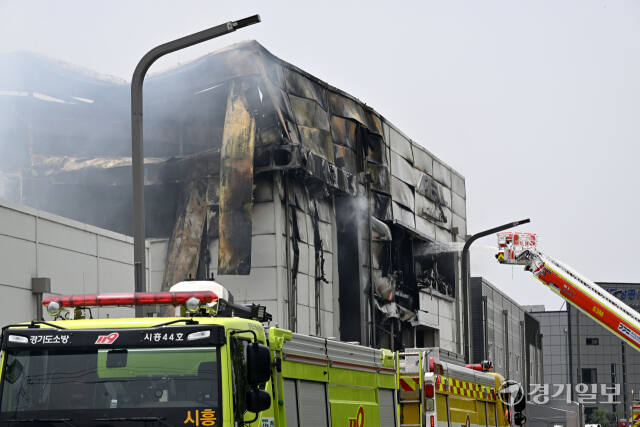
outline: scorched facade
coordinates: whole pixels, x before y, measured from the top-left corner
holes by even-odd
[[[352,96],[273,56],[255,41],[226,48],[145,81],[145,192],[147,236],[166,256],[165,269],[151,271],[148,288],[165,288],[187,278],[214,277],[233,293],[237,302],[254,301],[267,305],[279,325],[303,333],[333,337],[386,348],[437,346],[454,353],[461,353],[460,265],[457,255],[446,247],[466,236],[466,199],[464,178],[416,142],[412,141],[380,114]],[[122,233],[132,234],[128,84],[103,79],[54,61],[16,53],[3,59],[11,68],[0,75],[5,90],[0,93],[0,107],[10,120],[1,123],[0,150],[12,160],[0,163],[0,197]]]

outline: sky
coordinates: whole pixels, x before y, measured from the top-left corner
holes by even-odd
[[[638,254],[640,205],[637,188],[640,183],[640,1],[575,0],[362,2],[236,1],[48,1],[0,0],[0,53],[26,49],[129,81],[136,63],[150,49],[159,44],[230,20],[235,20],[258,13],[264,22],[160,59],[149,72],[153,74],[241,40],[256,39],[272,53],[367,103],[466,178],[468,230],[471,234],[517,219],[531,218],[531,223],[518,229],[537,233],[542,251],[569,264],[594,281],[640,282]],[[471,254],[472,275],[484,277],[521,304],[545,304],[548,309],[559,310],[563,301],[521,269],[498,265],[494,258],[495,236],[476,241]]]

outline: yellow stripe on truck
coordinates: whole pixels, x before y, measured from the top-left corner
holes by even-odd
[[[492,402],[496,401],[497,392],[492,393],[489,387],[452,378],[448,378],[443,376],[438,376],[436,379],[435,389],[437,393],[443,393],[480,400]]]
[[[419,378],[409,377],[400,377],[400,389],[404,391],[413,392],[417,390]]]

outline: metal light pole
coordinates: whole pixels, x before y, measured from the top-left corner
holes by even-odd
[[[472,326],[470,320],[471,319],[470,288],[469,284],[470,278],[469,247],[478,239],[522,224],[531,222],[529,218],[523,220],[512,222],[477,233],[468,238],[463,248],[461,255],[463,303],[463,319],[464,326],[463,331],[464,349],[465,363],[473,363],[471,354],[472,350],[471,335],[469,331]]]
[[[236,21],[231,21],[157,46],[144,55],[137,65],[132,78],[131,89],[131,115],[132,149],[133,193],[134,233],[134,256],[135,292],[142,292],[146,290],[145,230],[143,140],[143,95],[142,91],[144,78],[151,65],[158,59],[166,54],[212,39],[233,32],[238,29],[260,22],[259,14]],[[142,316],[142,310],[141,306],[136,306],[136,316]]]

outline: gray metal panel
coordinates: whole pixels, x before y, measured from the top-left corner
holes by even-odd
[[[298,125],[308,127],[324,130],[330,130],[329,117],[327,112],[314,100],[303,98],[290,94],[289,93],[289,98],[291,101]]]
[[[381,367],[382,360],[381,351],[373,348],[331,340],[327,340],[327,354],[330,362],[340,362],[352,364],[362,365],[373,368]]]
[[[275,211],[273,202],[254,203],[252,217],[252,235],[271,234],[275,234]]]
[[[0,319],[3,325],[10,323],[18,323],[33,320],[35,316],[34,314],[33,297],[30,289],[22,289],[0,285],[0,292],[4,301],[11,301],[11,304],[4,304]]]
[[[436,223],[439,225],[439,226],[449,230],[450,228],[451,230],[452,218],[452,214],[451,210],[447,207],[442,207],[442,210],[444,214],[445,221]]]
[[[447,166],[440,162],[434,159],[433,166],[433,177],[439,182],[445,185],[446,187],[451,188],[452,183],[451,180],[451,170]]]
[[[452,171],[452,190],[459,195],[463,197],[466,197],[465,181],[464,177],[463,177]]]
[[[298,267],[298,272],[303,273],[308,275],[310,272],[310,267],[313,267],[313,264],[309,261],[314,259],[314,253],[313,249],[307,244],[302,242],[298,242],[298,254],[299,258]],[[295,252],[291,246],[289,259],[293,261]]]
[[[408,138],[392,127],[390,127],[390,145],[392,150],[399,154],[404,158],[408,160],[413,164],[413,157],[412,146],[411,142]]]
[[[325,222],[319,221],[318,226],[320,234],[320,237],[322,241],[322,247],[324,251],[333,252],[332,241],[332,231],[331,224]]]
[[[415,211],[416,215],[420,216],[427,219],[431,222],[441,223],[441,213],[439,207],[432,201],[420,194],[415,194]]]
[[[449,207],[451,206],[451,201],[452,195],[451,190],[443,186],[440,186],[440,191],[443,205]]]
[[[30,293],[30,278],[35,275],[36,269],[36,244],[17,238],[0,234],[0,256],[3,268],[0,268],[0,284],[6,284],[15,287],[27,289]],[[43,270],[39,270],[39,274],[45,275],[54,279],[54,285],[56,277],[52,276],[49,271]],[[2,312],[2,317],[5,322],[14,322],[14,320],[7,317]],[[38,266],[42,265],[42,257],[38,261]],[[3,217],[0,214],[0,223]],[[32,298],[29,293],[29,300]],[[9,265],[10,268],[4,267]],[[71,270],[67,266],[67,270]]]
[[[326,339],[294,333],[292,338],[293,339],[284,343],[283,350],[283,354],[286,361],[288,355],[295,355],[307,357],[311,357],[315,359],[327,360],[326,349]]]
[[[297,381],[298,391],[299,419],[303,420],[304,426],[312,426],[317,427],[328,426],[327,405],[326,396],[325,383],[305,381]]]
[[[133,255],[130,251],[131,243],[118,239],[107,236],[97,235],[98,250],[97,248],[100,258],[108,259],[128,264],[133,264]],[[166,257],[166,248],[165,251],[162,255],[163,259],[155,263],[160,264],[163,271]]]
[[[391,168],[390,170],[392,175],[397,177],[408,184],[416,187],[417,181],[416,176],[420,175],[413,167],[410,162],[405,159],[399,154],[392,150],[391,153]]]
[[[296,311],[297,317],[297,330],[302,333],[311,334],[310,327],[310,311],[308,305],[302,305],[298,304],[296,308],[297,312]],[[308,288],[308,278],[306,281]],[[311,363],[306,361],[303,363]],[[307,275],[303,277],[308,277]]]
[[[394,220],[408,227],[415,228],[415,219],[414,214],[410,211],[404,208],[400,205],[394,201],[392,202],[393,216]]]
[[[84,253],[74,252],[59,248],[45,245],[38,245],[38,272],[43,276],[50,277],[52,281],[52,292],[59,294],[88,293],[97,292],[98,278],[97,258]],[[121,285],[130,286],[133,270],[132,266],[116,262],[100,259],[100,265],[104,269],[98,273],[100,275],[113,273],[117,276],[104,283],[109,285],[108,292],[114,292],[124,291],[122,289],[112,289]],[[128,271],[128,276],[117,275],[124,270]],[[18,262],[17,266],[22,265]],[[6,262],[7,258],[2,260]]]
[[[420,233],[426,237],[431,240],[435,240],[436,236],[435,228],[435,224],[429,220],[427,220],[418,215],[415,216],[416,226],[416,230]]]
[[[408,209],[414,211],[415,204],[414,197],[414,193],[411,187],[399,179],[392,175],[391,180],[391,192],[393,200]]]
[[[380,389],[379,392],[380,423],[380,426],[396,426],[396,416],[395,401],[394,390]]]
[[[269,300],[275,300],[278,295],[283,295],[283,290],[278,288],[279,284],[275,281],[278,276],[278,268],[274,266],[268,267],[252,267],[251,271],[249,275],[223,276],[224,285],[234,297],[237,303],[246,303]],[[262,286],[252,286],[259,282]]]
[[[332,203],[332,199],[317,199],[316,203],[320,220],[327,223],[331,223],[332,218],[335,214],[334,212],[334,208]]]
[[[466,201],[465,199],[454,192],[452,193],[451,206],[453,211],[458,215],[464,218],[466,218]]]
[[[299,209],[294,209],[296,216],[297,225],[299,234],[299,239],[303,242],[308,243],[310,242],[307,231],[307,216],[304,212]],[[293,224],[291,224],[292,228],[293,231]],[[309,218],[309,223],[311,222]]]
[[[86,285],[82,284],[82,291],[78,290],[78,285],[75,286],[75,292],[89,292],[92,287],[91,283],[96,283],[96,292],[126,292],[131,290],[131,279],[133,275],[133,266],[129,264],[124,264],[114,261],[103,259],[98,259],[97,274],[96,282],[90,282],[90,275],[85,272],[82,274],[86,279]],[[111,313],[111,317],[115,317],[113,313],[119,312],[125,312],[132,309],[131,307],[104,307],[100,309],[102,314],[107,313]],[[54,279],[53,282],[55,286],[54,292],[66,293],[70,293],[74,292],[70,289],[65,292],[66,284],[62,285],[59,280]]]
[[[35,224],[36,220],[32,215],[9,208],[11,207],[0,206],[0,234],[3,234],[26,240],[33,241],[36,239]]]
[[[421,171],[426,173],[431,176],[433,176],[433,160],[432,156],[428,153],[421,147],[415,144],[413,146],[414,162],[414,166]]]
[[[284,379],[283,384],[285,400],[285,409],[286,423],[287,427],[298,427],[298,410],[296,394],[296,387],[295,380],[288,379]]]
[[[266,234],[264,235],[254,235],[251,240],[253,242],[251,250],[252,254],[251,261],[251,267],[275,267],[277,264],[277,257],[279,254],[274,250],[276,237],[275,234]]]
[[[439,223],[435,228],[436,234],[436,241],[441,242],[449,242],[453,239],[452,238],[450,231],[443,228],[442,228]]]
[[[57,247],[67,249],[89,255],[96,255],[96,237],[94,233],[75,227],[69,227],[68,225],[55,221],[38,218],[38,239],[40,243],[46,244]]]
[[[297,303],[309,307],[309,295],[310,277],[306,274],[298,273],[297,278]]]

